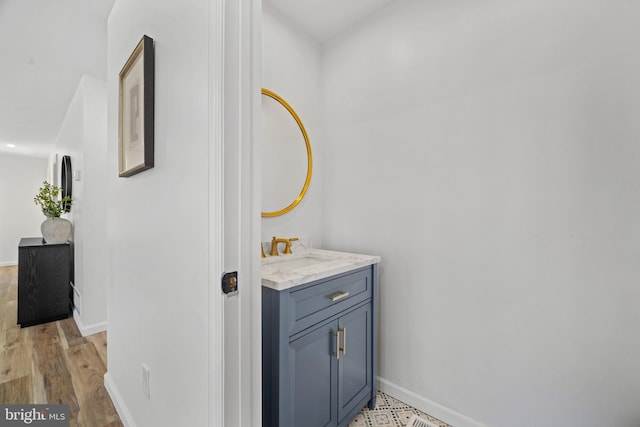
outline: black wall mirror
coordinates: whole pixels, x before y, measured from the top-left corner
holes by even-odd
[[[71,160],[70,156],[66,155],[62,157],[61,172],[61,178],[62,198],[68,196],[72,199],[72,171]],[[65,204],[64,212],[70,212],[71,208],[70,202]]]

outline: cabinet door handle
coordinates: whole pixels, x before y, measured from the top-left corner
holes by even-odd
[[[343,355],[346,355],[346,327],[343,327],[340,331],[342,332],[343,338],[343,344],[341,349],[340,350],[342,351]]]
[[[341,330],[338,330],[332,334],[336,337],[336,352],[333,354],[335,355],[337,360],[339,360],[340,356],[340,350],[341,352],[340,343],[340,334]]]
[[[328,297],[332,302],[335,302],[348,296],[349,296],[350,293],[348,292],[340,292],[342,293],[335,294]]]

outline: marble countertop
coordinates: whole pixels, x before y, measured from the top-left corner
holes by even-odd
[[[321,279],[369,265],[379,263],[381,258],[376,256],[315,249],[306,249],[301,251],[297,251],[290,255],[282,255],[263,258],[261,276],[263,286],[280,291],[305,283]]]

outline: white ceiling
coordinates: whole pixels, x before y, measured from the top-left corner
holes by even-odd
[[[115,0],[0,0],[0,151],[40,157],[46,156],[51,148],[74,93],[83,74],[106,79],[106,42],[107,18]],[[14,144],[16,148],[10,148],[6,144]]]
[[[375,13],[396,0],[263,0],[267,3],[279,10],[313,38],[321,43],[328,40]]]
[[[107,19],[115,0],[0,0],[0,151],[32,156],[46,157],[51,149],[74,93],[83,73],[106,80],[106,69]],[[313,38],[322,43],[368,17],[396,0],[263,0],[285,15]]]

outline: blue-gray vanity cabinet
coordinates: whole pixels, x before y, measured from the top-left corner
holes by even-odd
[[[377,297],[377,264],[280,291],[262,287],[263,385],[263,427],[345,427],[367,405],[372,408],[375,404],[376,337]]]

